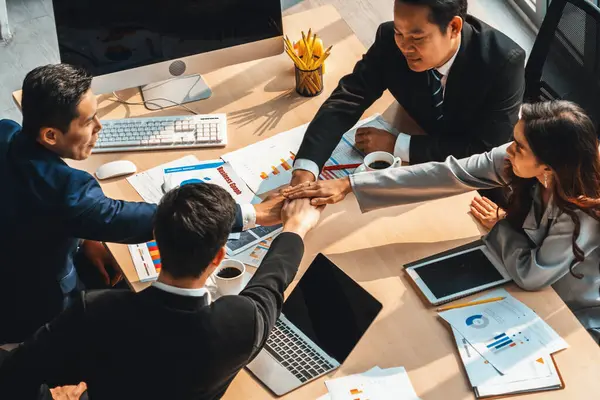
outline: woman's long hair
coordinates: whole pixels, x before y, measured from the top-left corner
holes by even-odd
[[[551,179],[554,201],[560,212],[570,216],[575,226],[572,237],[572,244],[574,259],[570,267],[571,275],[581,278],[581,274],[574,273],[572,268],[576,263],[584,261],[584,253],[576,243],[580,230],[580,221],[575,211],[580,210],[600,222],[600,159],[597,134],[593,123],[583,110],[575,104],[567,101],[554,101],[532,104],[523,104],[521,112],[521,118],[524,124],[524,136],[538,162],[546,165],[552,169]],[[509,162],[506,171],[509,177],[507,219],[514,228],[520,229],[532,205],[532,188],[537,182],[537,178],[525,179],[516,177]]]

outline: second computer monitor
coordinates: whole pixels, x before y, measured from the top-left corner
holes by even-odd
[[[95,76],[92,87],[98,94],[152,83],[183,75],[206,73],[225,66],[279,54],[283,51],[282,30],[282,18],[280,0],[104,0],[100,2],[89,0],[53,0],[61,62],[83,66]]]

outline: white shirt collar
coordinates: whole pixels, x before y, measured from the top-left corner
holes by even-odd
[[[456,52],[455,53],[451,58],[450,60],[445,63],[445,64],[438,68],[436,68],[437,71],[444,76],[447,76],[455,60],[460,49],[460,37],[459,39],[459,45]]]
[[[195,289],[190,289],[175,287],[158,281],[152,282],[152,286],[169,293],[182,296],[193,297],[205,297],[207,305],[211,305],[210,304],[212,300],[210,292],[204,287]]]

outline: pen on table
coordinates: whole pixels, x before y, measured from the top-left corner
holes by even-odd
[[[356,164],[345,164],[337,165],[325,166],[322,170],[329,171],[346,169],[354,169],[360,166],[362,164],[360,163]]]
[[[493,298],[479,300],[471,302],[453,305],[448,306],[439,308],[435,311],[440,312],[445,311],[453,309],[466,307],[476,305],[488,303],[493,302],[500,301],[505,299],[505,297],[495,297]]]

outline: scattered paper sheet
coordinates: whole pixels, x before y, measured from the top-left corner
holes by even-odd
[[[402,367],[386,369],[376,367],[364,373],[352,375],[332,380],[326,381],[325,383],[328,389],[331,400],[355,400],[359,399],[384,400],[417,400],[419,399],[415,392],[406,370]]]
[[[262,200],[253,194],[229,164],[218,159],[216,160],[208,160],[191,165],[187,165],[178,167],[171,167],[164,170],[164,182],[168,187],[173,188],[192,183],[209,183],[217,185],[226,190],[238,204],[253,204],[260,203]]]
[[[164,180],[164,169],[169,168],[180,167],[188,165],[194,165],[201,162],[193,155],[189,155],[184,157],[137,174],[127,178],[127,180],[139,194],[145,202],[149,203],[158,204],[164,193],[162,187]]]
[[[473,387],[478,386],[496,384],[502,384],[514,382],[524,381],[547,377],[552,374],[551,366],[553,364],[548,354],[528,363],[523,363],[520,367],[509,374],[503,375],[496,370],[491,364],[482,357],[456,329],[452,329],[461,358],[465,366],[470,382]]]
[[[255,246],[241,252],[232,257],[239,261],[240,261],[247,265],[258,268],[269,250],[272,242],[279,233],[279,231],[275,231],[269,236],[265,237]]]
[[[282,228],[282,225],[277,225],[275,226],[260,226],[240,233],[239,239],[235,240],[228,240],[226,246],[227,254],[231,257],[237,258],[237,255],[249,249],[251,249],[262,241],[281,232]]]
[[[530,363],[561,348],[555,340],[558,336],[541,318],[505,291],[495,291],[485,296],[506,296],[504,300],[445,311],[438,314],[466,339],[475,350],[496,369],[503,375],[514,373],[525,368],[522,363]]]
[[[132,260],[140,281],[143,282],[153,281],[157,279],[161,268],[161,260],[157,245],[155,241],[132,245],[128,245],[128,247]]]
[[[530,308],[518,300],[504,289],[500,288],[487,293],[477,299],[483,299],[495,297],[505,297],[505,301],[509,304],[516,310],[523,314],[523,316],[531,320],[532,322],[529,327],[534,332],[538,338],[544,345],[546,349],[546,354],[551,354],[565,349],[569,347],[568,343],[551,327]]]
[[[228,153],[222,156],[223,160],[230,163],[234,169],[246,183],[255,194],[260,195],[288,184],[291,180],[293,163],[305,133],[308,123],[233,152]],[[393,128],[378,114],[361,121],[345,134],[326,165],[333,165],[361,163],[364,155],[354,148],[355,142],[354,138],[357,128],[363,126],[371,126],[393,132]],[[354,170],[340,170],[338,171],[328,171],[321,175],[321,179],[331,179],[349,175]]]
[[[479,397],[512,394],[542,390],[559,389],[562,384],[554,363],[550,356],[546,355],[537,359],[506,375],[502,375],[483,358],[475,350],[457,330],[453,329],[453,333],[455,338],[461,359],[464,365],[470,382]]]

